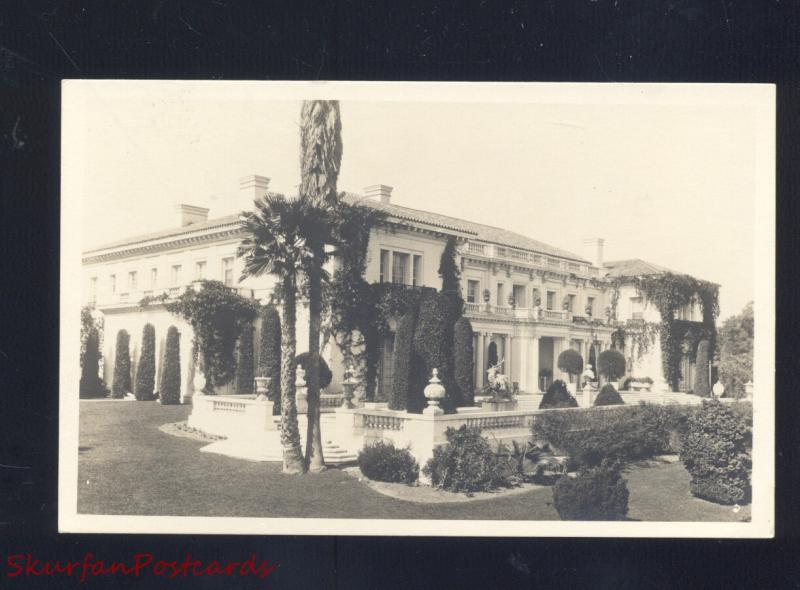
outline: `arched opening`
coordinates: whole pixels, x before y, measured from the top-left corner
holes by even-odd
[[[498,362],[498,352],[496,343],[493,341],[488,345],[487,360],[487,369],[492,366],[496,365]]]

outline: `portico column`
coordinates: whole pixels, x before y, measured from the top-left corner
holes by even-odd
[[[554,357],[553,361],[554,373],[558,372],[560,379],[568,383],[568,377],[565,377],[565,373],[558,368],[558,358],[561,353],[566,349],[567,344],[565,336],[560,338],[554,339]]]
[[[486,344],[486,337],[485,333],[481,332],[477,334],[477,341],[476,370],[475,385],[477,389],[482,389],[484,384],[483,381],[483,377],[485,366],[484,356]]]
[[[513,337],[510,335],[506,335],[505,340],[504,351],[506,362],[505,370],[503,371],[510,379],[513,383],[512,363],[513,345]]]
[[[533,376],[533,380],[534,385],[532,389],[533,392],[538,392],[540,387],[539,380],[539,348],[540,336],[537,335],[532,339],[530,349],[530,358],[531,364],[530,368]]]
[[[520,340],[520,347],[521,351],[520,358],[520,375],[519,382],[521,391],[529,391],[528,383],[529,383],[527,367],[528,369],[528,348],[529,338],[523,336]]]

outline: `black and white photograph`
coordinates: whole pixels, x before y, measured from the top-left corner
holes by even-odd
[[[775,88],[767,84],[402,83],[67,80],[62,83],[59,532],[489,536],[772,537],[774,529]]]

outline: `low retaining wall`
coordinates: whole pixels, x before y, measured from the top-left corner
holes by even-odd
[[[273,415],[273,403],[240,396],[208,395],[196,393],[193,397],[193,404],[192,411],[187,421],[189,427],[196,428],[206,433],[228,437],[246,436],[248,435],[257,436],[265,431],[276,430],[278,426]]]

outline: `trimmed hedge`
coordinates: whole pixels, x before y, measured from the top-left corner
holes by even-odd
[[[709,359],[710,345],[708,340],[702,340],[698,343],[695,363],[696,377],[694,387],[694,392],[698,395],[705,397],[709,397],[711,393],[711,386],[709,382],[708,367]]]
[[[455,387],[452,370],[452,325],[449,320],[451,312],[450,299],[444,294],[436,292],[425,293],[420,303],[418,319],[416,325],[413,343],[415,382],[410,393],[407,404],[409,412],[421,412],[427,404],[423,391],[431,377],[433,368],[437,368],[439,377],[448,394],[441,404],[446,410],[452,408]]]
[[[619,351],[615,349],[609,349],[600,353],[598,360],[598,372],[609,381],[616,381],[622,377],[626,371],[626,361],[623,354]]]
[[[280,415],[281,401],[281,382],[280,378],[281,362],[281,322],[279,313],[276,306],[271,304],[264,307],[262,318],[258,370],[258,376],[268,378],[268,399],[273,402],[273,415]]]
[[[580,354],[576,351],[570,348],[561,352],[558,358],[557,363],[558,368],[571,375],[580,375],[583,370],[583,360]]]
[[[181,373],[180,375],[180,334],[175,326],[170,326],[168,330],[165,345],[165,351],[159,391],[161,403],[165,405],[180,404]]]
[[[455,323],[453,340],[454,358],[454,373],[459,405],[468,406],[473,406],[475,386],[474,382],[473,345],[474,334],[471,322],[466,317],[462,317]]]
[[[320,355],[319,360],[319,385],[321,390],[327,387],[331,383],[333,375],[332,372],[324,358]],[[308,352],[304,352],[296,356],[295,360],[296,366],[302,366],[305,371],[308,363]]]
[[[553,502],[561,520],[623,520],[627,517],[629,493],[625,480],[621,476],[619,467],[605,462],[601,467],[585,470],[575,478],[565,477],[560,478],[553,488]]]
[[[252,326],[248,326],[243,328],[239,338],[237,365],[235,379],[235,392],[238,394],[252,394],[254,390],[254,330]]]
[[[625,403],[617,390],[610,384],[604,385],[595,399],[593,405],[596,406],[623,405]]]
[[[82,358],[81,369],[81,374],[79,386],[79,398],[88,398],[103,397],[109,393],[99,375],[99,363],[101,356],[99,348],[99,333],[96,327],[91,327],[88,332]]]
[[[358,465],[363,475],[372,480],[388,482],[412,484],[417,481],[419,473],[419,467],[416,461],[407,449],[401,449],[395,448],[392,442],[379,441],[371,445],[365,446],[358,454]]]
[[[581,467],[596,467],[605,459],[627,462],[650,458],[656,455],[675,451],[673,444],[678,435],[685,430],[687,421],[694,409],[686,406],[670,406],[643,404],[609,409],[590,408],[565,412],[550,412],[536,417],[532,429],[534,440],[545,441],[558,450],[570,456],[574,465]]]
[[[750,484],[752,434],[744,416],[740,415],[717,400],[704,400],[701,408],[689,417],[686,430],[681,439],[681,459],[691,478],[690,487],[692,494],[700,498],[722,504],[744,503],[749,501],[751,493]]]
[[[132,392],[131,377],[131,362],[129,348],[130,337],[127,331],[123,329],[117,333],[114,371],[113,378],[111,395],[115,398],[122,398],[126,394]]]
[[[152,400],[155,387],[155,330],[152,324],[148,323],[143,327],[142,338],[142,344],[140,354],[140,358],[136,372],[135,395],[138,401]]]
[[[388,402],[389,409],[403,411],[407,409],[414,381],[413,376],[413,344],[416,319],[416,311],[412,309],[398,319],[396,329],[394,345],[394,356],[392,378],[392,390]]]
[[[433,456],[423,468],[423,473],[430,477],[433,486],[450,491],[471,493],[477,491],[487,491],[508,484],[505,473],[506,467],[503,460],[493,452],[487,439],[480,434],[480,430],[462,425],[459,429],[448,428],[446,432],[447,444],[436,447]]]
[[[578,408],[578,401],[570,394],[564,381],[560,380],[555,380],[548,388],[539,405],[539,409],[564,408]]]

